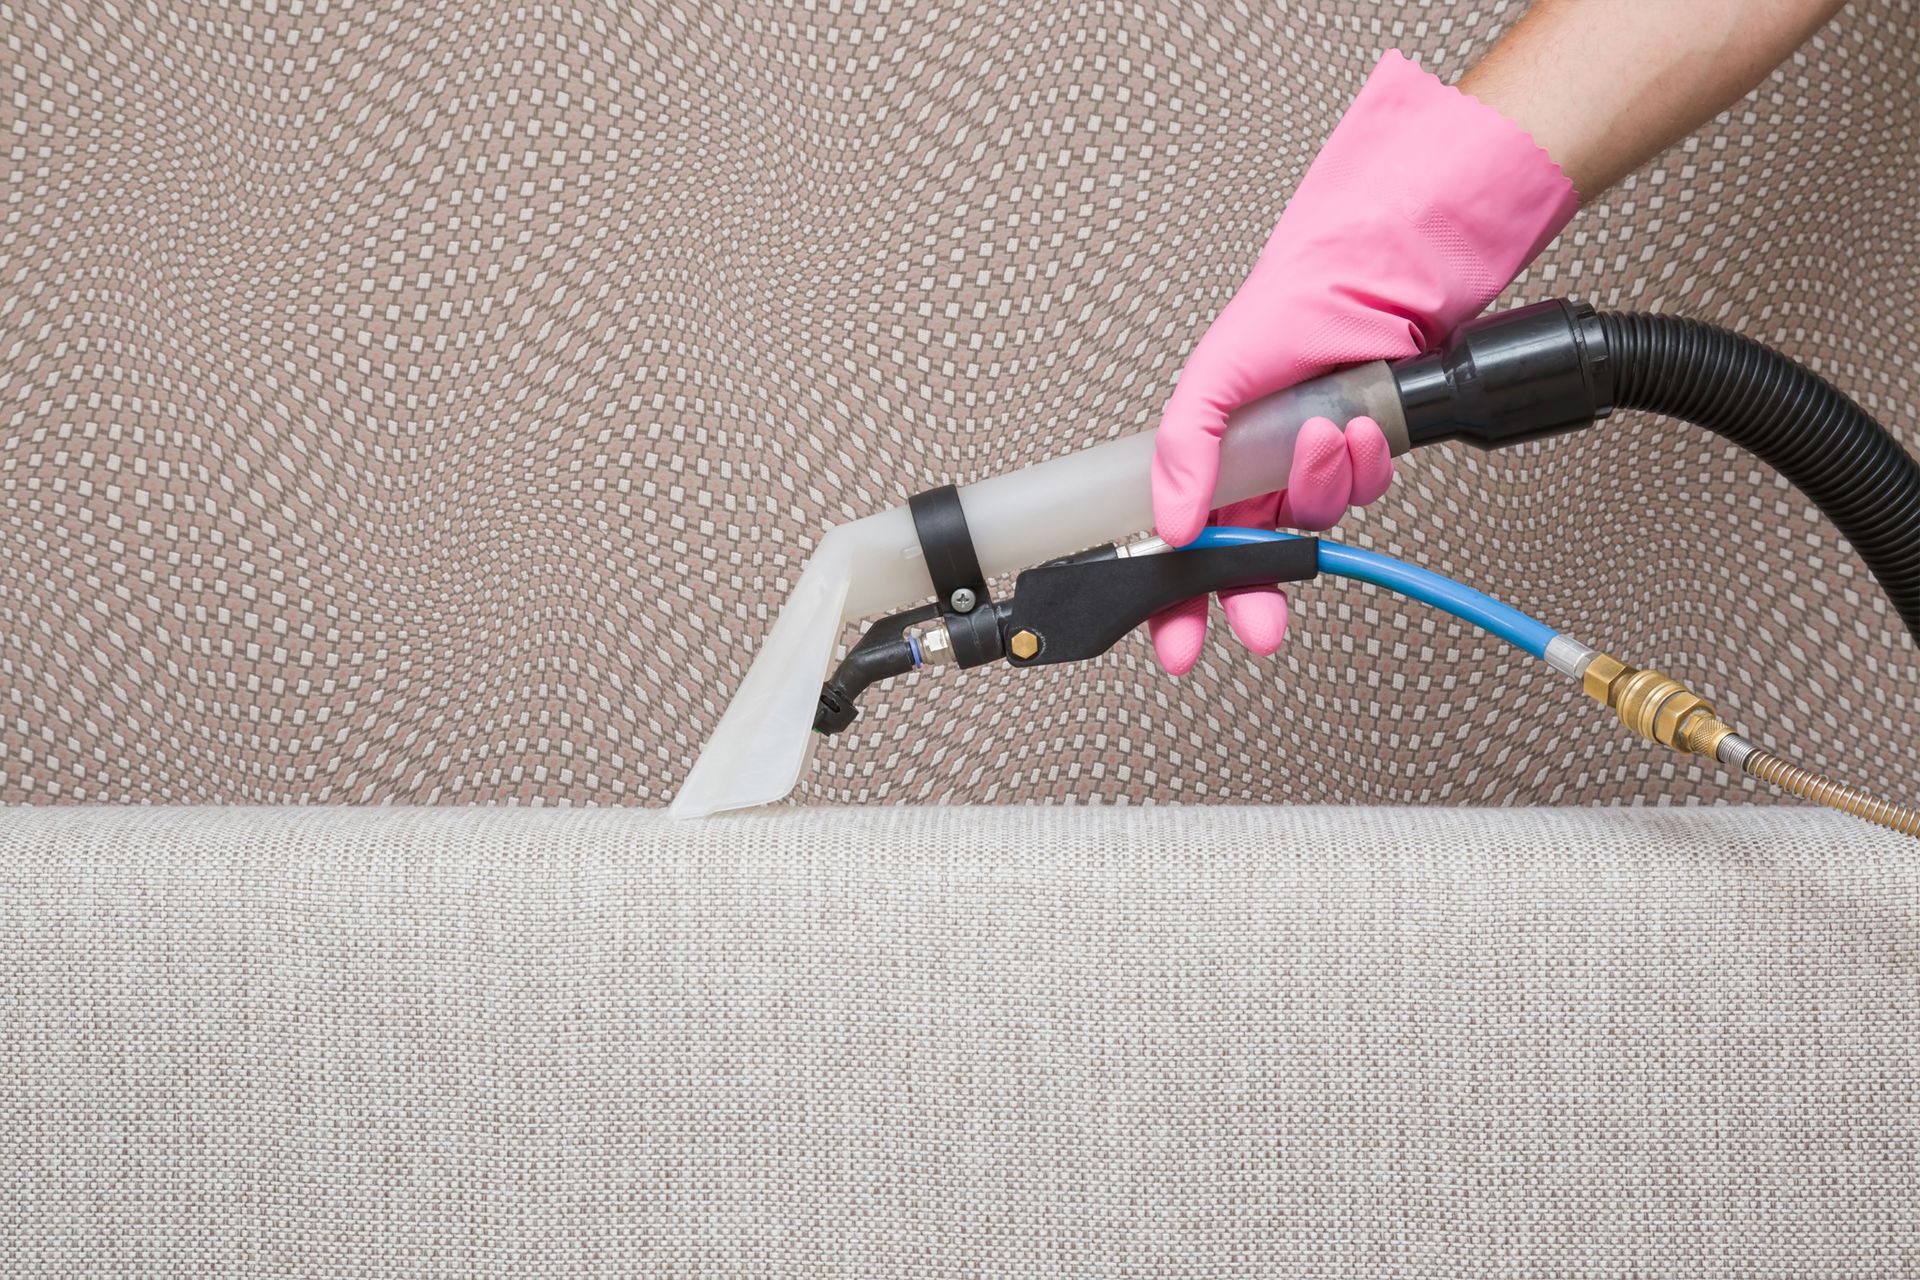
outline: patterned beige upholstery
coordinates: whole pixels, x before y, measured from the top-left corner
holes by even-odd
[[[7,5],[0,282],[0,800],[664,802],[743,671],[745,652],[823,529],[939,481],[974,478],[1152,424],[1184,353],[1240,278],[1303,167],[1380,50],[1395,45],[1457,76],[1523,7],[1518,3],[733,5],[20,3]],[[973,675],[890,691],[802,785],[802,801],[1254,800],[1579,802],[1722,796],[1722,782],[1623,741],[1568,690],[1492,642],[1372,590],[1324,583],[1303,592],[1294,641],[1271,662],[1220,647],[1185,681],[1160,679],[1141,641],[1084,670]],[[1920,792],[1914,651],[1852,553],[1768,470],[1700,433],[1637,419],[1501,457],[1428,451],[1347,534],[1453,573],[1595,641],[1693,677],[1736,715],[1898,794]],[[1565,294],[1729,322],[1816,365],[1915,443],[1920,24],[1910,4],[1860,2],[1726,117],[1586,210],[1511,296]],[[957,738],[930,751],[920,730],[959,717]],[[1520,706],[1538,709],[1539,732],[1506,728]]]

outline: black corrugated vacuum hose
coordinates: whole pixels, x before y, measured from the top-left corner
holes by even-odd
[[[1598,317],[1613,367],[1614,406],[1669,415],[1710,429],[1768,463],[1820,509],[1861,556],[1916,639],[1920,641],[1920,468],[1886,429],[1856,403],[1818,375],[1758,342],[1710,325],[1667,315],[1602,313]]]
[[[1394,365],[1413,447],[1447,438],[1493,447],[1586,426],[1616,407],[1657,413],[1703,426],[1765,461],[1812,501],[1860,554],[1916,641],[1920,643],[1920,467],[1879,422],[1820,376],[1765,345],[1718,327],[1670,315],[1596,312],[1586,305],[1555,301],[1490,316],[1466,328],[1442,350]]]

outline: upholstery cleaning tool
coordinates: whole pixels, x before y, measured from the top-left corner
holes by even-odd
[[[1705,703],[1663,675],[1628,668],[1485,596],[1408,564],[1327,541],[1259,531],[1212,530],[1177,552],[1158,540],[1119,542],[1151,524],[1149,478],[1154,438],[1147,432],[963,487],[929,490],[900,507],[835,528],[822,540],[670,810],[683,817],[777,801],[795,784],[814,742],[851,724],[858,695],[875,681],[928,666],[1037,665],[1095,657],[1168,603],[1224,588],[1340,574],[1402,590],[1494,631],[1573,678],[1638,733],[1910,834],[1920,834],[1916,813],[1803,771],[1730,731]],[[1763,458],[1815,503],[1863,557],[1914,637],[1920,640],[1920,469],[1881,425],[1828,383],[1769,348],[1716,328],[1673,317],[1598,313],[1581,303],[1551,301],[1480,319],[1433,353],[1342,369],[1236,411],[1224,439],[1218,506],[1285,486],[1298,426],[1311,417],[1376,419],[1395,454],[1448,439],[1491,448],[1590,426],[1618,407],[1668,414],[1706,427]],[[876,622],[821,687],[844,623],[931,598]],[[1010,599],[994,601],[988,581],[1042,560],[1019,576]]]

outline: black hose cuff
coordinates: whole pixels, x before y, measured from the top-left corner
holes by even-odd
[[[1487,449],[1584,428],[1607,415],[1613,403],[1613,374],[1607,346],[1592,307],[1562,298],[1483,317],[1461,328],[1439,350],[1399,361],[1392,366],[1412,448],[1455,438]]]

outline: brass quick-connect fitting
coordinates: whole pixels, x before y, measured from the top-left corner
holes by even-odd
[[[1582,674],[1583,689],[1591,698],[1615,710],[1626,727],[1645,738],[1677,750],[1717,759],[1721,743],[1733,734],[1733,729],[1719,719],[1713,705],[1659,670],[1631,668],[1606,653],[1595,653]]]
[[[1718,718],[1712,705],[1661,671],[1628,667],[1607,653],[1593,653],[1579,671],[1586,694],[1617,712],[1621,721],[1638,735],[1677,750],[1712,758],[1730,770],[1753,776],[1803,798],[1821,803],[1909,836],[1920,837],[1920,808],[1883,800],[1862,789],[1829,779],[1755,746]]]

